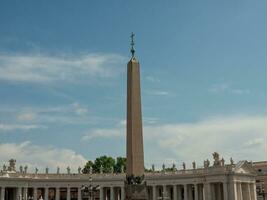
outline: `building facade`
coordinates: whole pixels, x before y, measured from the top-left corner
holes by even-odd
[[[267,161],[262,161],[258,162],[253,162],[253,167],[255,170],[257,174],[256,180],[256,184],[257,194],[259,200],[265,200],[267,197]]]
[[[241,161],[236,164],[225,164],[215,159],[212,167],[206,160],[203,168],[197,168],[193,162],[193,169],[185,169],[185,164],[182,170],[177,170],[174,166],[172,171],[166,171],[164,168],[160,171],[153,171],[145,174],[145,179],[148,190],[149,200],[167,199],[172,200],[257,200],[255,179],[256,175],[251,163],[245,161]],[[124,200],[125,194],[124,184],[126,175],[124,173],[116,174],[111,173],[107,174],[100,173],[98,174],[82,174],[80,169],[75,173],[71,173],[69,168],[66,173],[49,173],[47,168],[44,173],[39,173],[37,169],[35,173],[28,173],[26,167],[16,171],[15,161],[11,160],[8,167],[4,167],[0,174],[0,180],[1,196],[0,200],[92,200]]]

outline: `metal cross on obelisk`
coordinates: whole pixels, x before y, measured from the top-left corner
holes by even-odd
[[[131,38],[131,49],[132,59],[134,57],[135,51],[134,47],[135,43],[134,42],[134,37],[135,35],[132,31]]]

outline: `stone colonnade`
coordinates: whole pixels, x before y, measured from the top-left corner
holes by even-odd
[[[39,199],[48,200],[75,200],[90,199],[88,195],[87,196],[83,196],[81,187],[0,187],[1,188],[0,193],[0,200],[41,200]],[[124,199],[125,195],[125,192],[124,187],[115,186],[113,187],[107,187],[101,186],[96,190],[95,190],[93,194],[91,192],[90,196],[92,199],[111,200],[120,200]],[[6,195],[8,190],[10,194]]]
[[[164,199],[173,200],[257,200],[256,192],[255,183],[245,182],[235,182],[231,183],[223,182],[210,182],[212,183],[190,184],[177,184],[155,185],[149,186],[149,199],[152,200]],[[231,192],[230,184],[234,184],[235,189]]]
[[[256,193],[255,183],[245,182],[236,182],[234,181],[229,183],[225,182],[198,183],[190,184],[158,184],[148,185],[149,200],[153,200],[165,199],[174,200],[257,200]],[[88,197],[84,196],[80,187],[16,187],[18,188],[1,187],[0,200],[36,200],[40,199],[49,200],[79,200],[88,199]],[[108,200],[125,200],[125,191],[123,186],[99,186],[94,194],[90,194],[91,199]]]

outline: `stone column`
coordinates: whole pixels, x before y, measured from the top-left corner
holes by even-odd
[[[179,185],[177,189],[177,198],[178,196],[177,200],[182,200],[182,187]]]
[[[37,189],[39,188],[35,187],[33,189],[33,200],[37,200],[38,198],[37,193]]]
[[[76,188],[78,189],[78,195],[77,195],[78,200],[82,200],[82,193],[81,193],[81,187]],[[100,192],[102,187],[100,187]],[[103,191],[102,191],[102,194],[103,194]],[[101,193],[100,193],[101,196]],[[101,200],[101,198],[100,199]],[[102,189],[103,190],[103,189]],[[102,199],[103,200],[103,199]]]
[[[163,191],[162,196],[164,200],[168,195],[167,192],[167,186],[165,185],[163,185]]]
[[[55,199],[58,200],[60,200],[60,187],[56,187],[56,194],[54,195],[56,195]]]
[[[217,195],[217,199],[219,200],[223,200],[222,197],[222,193],[223,187],[222,189],[222,184],[218,183],[220,184],[216,184],[217,190],[216,189],[217,193],[216,191]]]
[[[253,190],[252,195],[254,200],[258,199],[257,198],[256,184],[257,183],[253,183],[252,186],[253,189],[252,192]]]
[[[121,200],[125,200],[125,190],[124,186],[121,186]],[[100,198],[100,200],[101,200],[101,199]]]
[[[243,200],[243,193],[242,188],[242,184],[241,181],[238,185],[239,189],[239,196],[240,200]]]
[[[193,200],[198,200],[198,185],[196,184],[194,184],[194,195],[195,199]]]
[[[102,186],[100,186],[99,193],[99,198],[100,200],[104,200],[104,190]]]
[[[211,196],[212,198],[211,193],[211,184],[209,183],[204,183],[204,199],[207,200],[211,200]]]
[[[251,183],[250,185],[251,189],[250,188],[251,195],[251,199],[253,200],[257,200],[256,186],[256,184],[255,183]]]
[[[104,186],[102,187],[103,191],[103,199],[106,200],[107,198],[107,188],[104,188]]]
[[[247,183],[247,187],[248,195],[248,200],[252,200],[251,197],[251,192],[250,183]]]
[[[188,185],[188,200],[193,200],[193,186],[192,185]]]
[[[110,200],[114,200],[114,187],[112,187],[114,186],[110,187]]]
[[[228,186],[227,182],[223,182],[223,188],[224,200],[228,200]]]
[[[202,183],[201,186],[200,184],[198,188],[199,194],[199,200],[203,200],[204,197],[203,196],[204,190],[203,192],[204,188]]]
[[[188,200],[188,191],[186,183],[184,186],[184,200]]]
[[[173,200],[178,200],[177,197],[177,186],[175,185],[173,185]]]
[[[156,185],[153,185],[152,188],[152,199],[155,200],[157,199],[157,194],[156,191],[157,193],[156,189]]]
[[[216,184],[212,183],[210,183],[211,193],[211,200],[217,200],[216,195]]]
[[[229,193],[228,198],[232,200],[238,200],[237,191],[237,183],[234,181],[230,181],[229,183],[229,187],[228,190],[229,188]]]
[[[23,188],[20,187],[16,188],[16,200],[22,200],[22,189]]]
[[[70,193],[70,189],[72,188],[68,187],[67,188],[67,200],[70,200],[71,198]]]
[[[250,192],[250,188],[248,183],[243,183],[243,187],[242,185],[243,191],[243,200],[251,200],[251,198],[250,195],[251,197]]]
[[[23,194],[24,200],[27,200],[28,198],[28,187],[24,187],[24,193]]]
[[[46,187],[45,188],[44,200],[48,200],[49,198],[49,189],[50,188]]]
[[[5,187],[1,187],[1,200],[5,200]]]

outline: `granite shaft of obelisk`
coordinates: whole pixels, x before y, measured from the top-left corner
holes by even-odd
[[[126,170],[127,176],[142,176],[144,173],[144,160],[143,143],[142,122],[141,101],[140,78],[140,70],[139,63],[134,56],[128,63],[127,68],[127,157]]]

